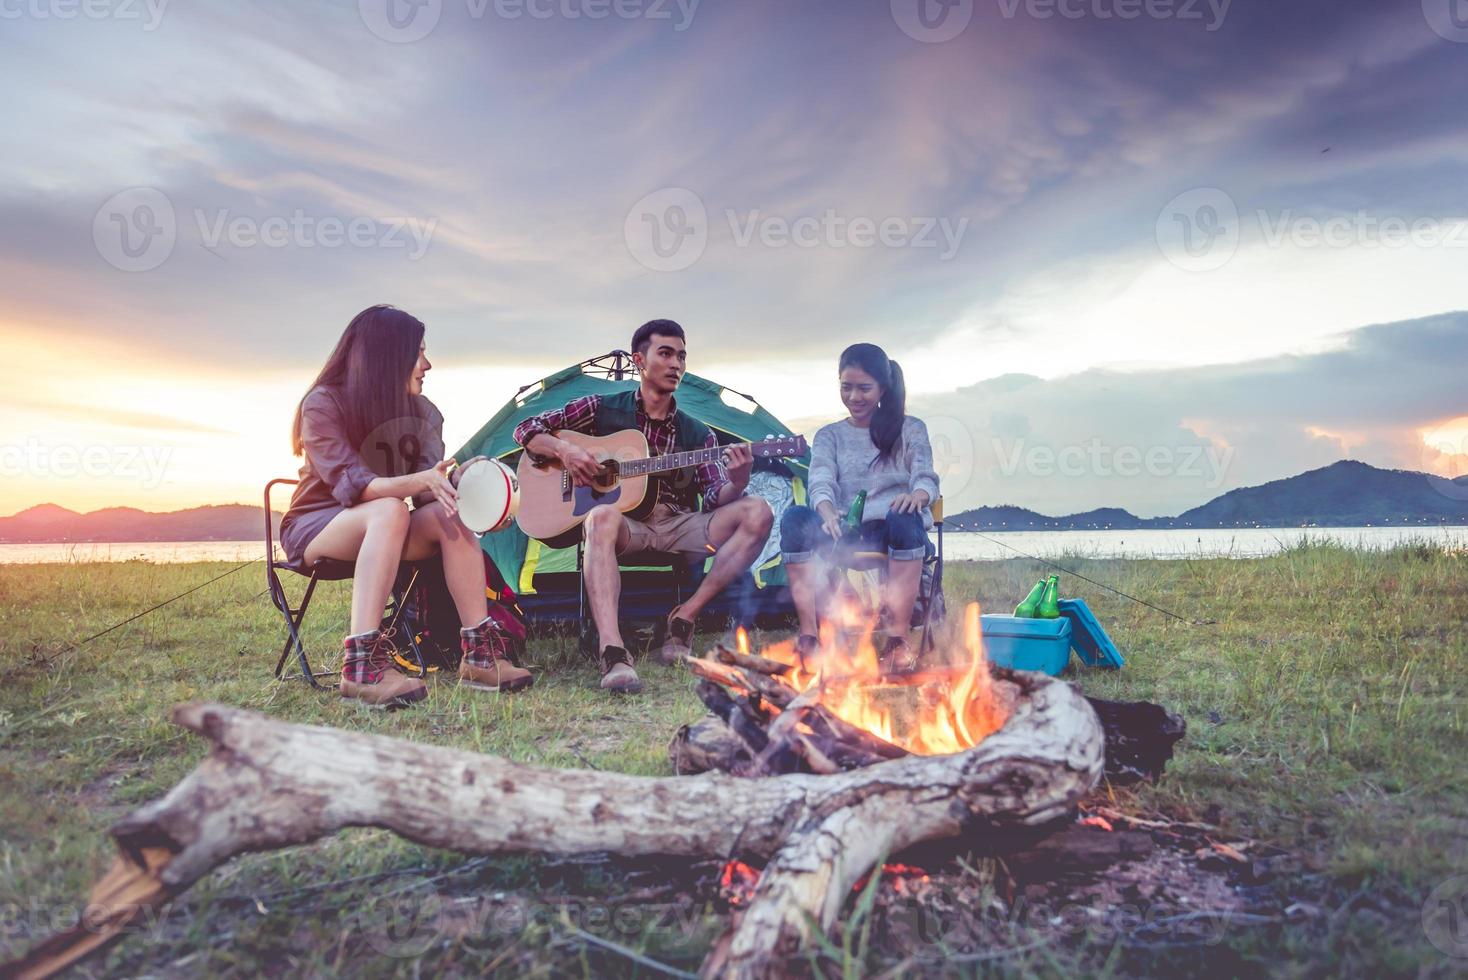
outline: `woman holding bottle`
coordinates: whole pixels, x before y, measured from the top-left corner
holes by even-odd
[[[782,553],[799,622],[798,652],[804,655],[817,649],[822,577],[814,558],[830,556],[834,548],[887,551],[887,572],[882,601],[888,636],[880,652],[886,669],[903,673],[916,667],[918,656],[908,638],[928,544],[927,531],[932,525],[931,505],[940,492],[925,424],[905,411],[905,383],[901,367],[878,346],[861,342],[845,349],[838,362],[840,396],[849,416],[820,429],[813,442],[808,505],[789,508],[781,522]],[[857,512],[850,528],[845,519],[853,509]]]

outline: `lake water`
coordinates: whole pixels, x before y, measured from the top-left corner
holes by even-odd
[[[1425,542],[1447,549],[1468,550],[1468,527],[1433,527],[1283,528],[997,532],[946,532],[945,555],[953,560],[993,560],[1017,557],[1022,553],[1046,558],[1066,554],[1100,558],[1158,558],[1167,559],[1226,557],[1245,558],[1266,556],[1304,540],[1332,540],[1363,549],[1380,549],[1406,542]],[[243,562],[262,557],[262,543],[257,541],[219,542],[56,544],[0,544],[0,564],[118,562],[138,559],[160,563],[209,562]]]

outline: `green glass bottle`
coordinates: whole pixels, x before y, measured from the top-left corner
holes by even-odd
[[[1036,618],[1040,602],[1043,596],[1046,585],[1046,580],[1042,579],[1037,582],[1024,599],[1014,610],[1014,616],[1020,618]]]
[[[1056,619],[1060,617],[1060,611],[1058,605],[1058,575],[1051,575],[1046,583],[1036,616],[1042,619]]]
[[[861,524],[868,492],[864,489],[859,491],[845,518],[845,526],[850,529],[858,529]]]

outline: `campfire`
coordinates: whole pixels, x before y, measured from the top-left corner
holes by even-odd
[[[945,669],[906,676],[892,676],[883,669],[873,641],[876,620],[847,612],[842,622],[825,625],[818,651],[801,658],[792,639],[765,648],[757,659],[750,655],[748,633],[741,627],[736,634],[736,649],[717,648],[717,656],[727,664],[776,677],[800,694],[801,705],[817,706],[842,721],[906,752],[921,755],[940,755],[967,750],[1003,725],[1008,709],[996,693],[982,645],[979,604],[968,605],[957,650],[938,650],[938,658],[953,664]]]
[[[716,769],[747,776],[802,772],[831,774],[909,755],[934,756],[965,752],[1005,725],[1019,692],[1012,682],[995,678],[983,651],[979,605],[969,604],[959,629],[942,638],[928,658],[934,666],[906,675],[885,671],[873,640],[875,621],[849,614],[822,629],[819,649],[802,657],[791,639],[751,652],[748,632],[738,629],[732,646],[717,644],[706,658],[687,658],[687,665],[701,680],[696,691],[721,724],[712,730],[679,732],[671,752],[680,772]]]

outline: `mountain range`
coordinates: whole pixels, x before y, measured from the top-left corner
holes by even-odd
[[[238,541],[263,540],[262,508],[243,505],[206,506],[165,513],[154,513],[131,508],[108,508],[83,514],[52,504],[42,504],[0,520],[0,543]],[[272,513],[272,523],[278,532],[280,515]]]
[[[1339,527],[1468,524],[1468,475],[1451,479],[1413,471],[1384,469],[1354,460],[1342,460],[1325,467],[1260,485],[1232,490],[1174,517],[1140,518],[1120,508],[1104,508],[1062,516],[1047,516],[1021,507],[1008,505],[981,507],[946,517],[948,526],[979,530],[1062,530],[1195,528],[1332,526]]]
[[[1049,516],[1015,505],[986,506],[947,516],[948,527],[981,530],[1065,530],[1248,527],[1264,527],[1468,524],[1468,475],[1450,479],[1412,471],[1381,469],[1358,461],[1344,460],[1325,467],[1258,486],[1235,489],[1174,517],[1140,518],[1120,508],[1104,508],[1062,516]],[[166,513],[152,513],[130,508],[110,508],[83,514],[45,503],[0,520],[0,543],[216,541],[259,540],[263,529],[261,508],[244,505],[207,506]],[[277,530],[280,514],[271,514]]]

